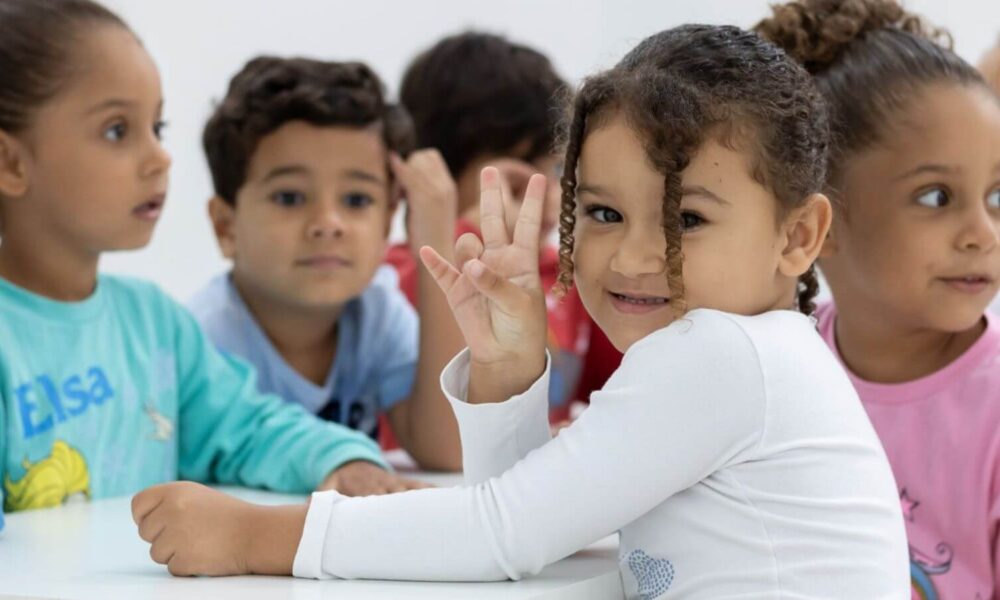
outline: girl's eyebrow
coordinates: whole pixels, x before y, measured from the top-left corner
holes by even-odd
[[[133,99],[115,98],[111,98],[95,105],[86,111],[86,115],[90,115],[111,109],[128,109],[133,108],[139,104],[139,101]],[[161,99],[157,106],[157,114],[161,113],[163,108],[164,103]]]
[[[682,196],[697,195],[713,201],[725,206],[730,206],[730,202],[704,187],[695,185],[696,186],[684,186],[681,190]]]
[[[939,164],[925,164],[905,172],[892,179],[892,182],[897,182],[926,173],[942,175],[947,175],[959,170],[959,169]]]
[[[584,183],[579,183],[576,188],[577,194],[589,194],[604,197],[610,197],[611,195],[602,186]]]

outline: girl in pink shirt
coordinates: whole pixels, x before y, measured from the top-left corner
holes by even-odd
[[[1000,283],[1000,101],[979,74],[950,50],[950,38],[888,0],[805,0],[774,7],[772,16],[758,24],[757,31],[806,65],[830,105],[833,136],[828,193],[838,210],[819,262],[837,305],[821,307],[818,316],[822,335],[844,364],[885,447],[897,482],[909,540],[913,598],[988,599],[1000,596],[1000,324],[985,312]]]

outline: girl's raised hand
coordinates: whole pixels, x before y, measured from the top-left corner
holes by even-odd
[[[530,179],[511,240],[508,235],[504,213],[503,191],[498,170],[488,166],[481,173],[481,220],[482,240],[472,234],[464,234],[455,244],[456,265],[451,264],[430,247],[420,248],[421,258],[445,294],[471,353],[469,402],[476,403],[502,401],[527,389],[543,372],[545,367],[546,307],[538,269],[541,220],[546,190],[545,176],[536,174]]]

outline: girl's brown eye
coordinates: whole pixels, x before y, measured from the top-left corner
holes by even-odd
[[[620,223],[623,219],[622,215],[618,212],[605,206],[595,205],[587,207],[586,215],[601,223]]]
[[[118,122],[108,127],[103,131],[102,135],[106,140],[114,142],[121,141],[125,136],[127,132],[127,125],[123,122]]]
[[[692,229],[704,224],[706,222],[705,219],[696,213],[690,212],[683,212],[681,215],[683,230]]]
[[[951,202],[947,192],[943,189],[939,188],[934,188],[923,193],[916,198],[916,202],[922,206],[933,208],[940,208],[946,206]]]

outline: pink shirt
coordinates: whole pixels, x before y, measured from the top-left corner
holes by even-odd
[[[848,373],[884,446],[898,486],[909,542],[913,599],[952,599],[987,600],[1000,597],[1000,325],[996,316],[987,314],[987,327],[983,334],[963,355],[939,371],[919,379],[901,384],[882,384],[866,381]],[[818,312],[820,334],[839,358],[834,332],[836,308],[827,303]]]

